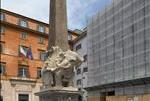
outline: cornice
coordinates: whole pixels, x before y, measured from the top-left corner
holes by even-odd
[[[21,30],[32,33],[43,36],[48,37],[48,34],[47,33],[43,33],[35,30],[33,30],[29,28],[22,27],[18,25],[13,24],[6,21],[1,21],[1,25],[4,26],[6,26],[11,27],[16,29]]]

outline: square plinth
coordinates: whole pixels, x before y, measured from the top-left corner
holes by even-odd
[[[79,91],[75,88],[71,87],[64,87],[62,88],[54,87],[52,88],[44,89],[39,92],[35,93],[35,95],[39,96],[40,100],[41,101],[79,101],[80,98],[82,94],[83,93]]]

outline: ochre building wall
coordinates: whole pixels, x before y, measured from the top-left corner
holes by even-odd
[[[6,74],[8,76],[17,76],[17,72],[18,68],[19,65],[25,65],[23,64],[19,64],[19,59],[20,61],[21,59],[22,58],[18,56],[19,50],[19,45],[22,45],[28,47],[32,46],[31,47],[32,51],[34,60],[26,59],[27,63],[26,64],[29,68],[30,77],[32,78],[36,78],[37,76],[37,67],[42,67],[42,62],[39,58],[39,51],[37,50],[46,50],[48,42],[48,38],[45,38],[45,44],[39,44],[39,37],[41,36],[28,32],[27,33],[27,39],[21,39],[20,36],[21,33],[25,31],[23,31],[14,29],[14,28],[9,27],[5,27],[5,31],[4,35],[1,36],[4,36],[0,38],[3,40],[1,40],[4,44],[4,51],[1,55],[1,62],[7,63],[6,64],[6,71],[7,69]]]

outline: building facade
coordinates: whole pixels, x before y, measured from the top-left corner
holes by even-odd
[[[45,60],[45,53],[47,49],[48,44],[49,24],[44,23],[40,21],[35,20],[6,10],[1,9],[0,19],[1,21],[1,28],[0,33],[1,31],[0,38],[0,69],[1,83],[0,87],[1,101],[39,101],[38,97],[33,94],[39,91],[40,91],[40,87],[42,86],[41,73],[41,69],[43,65],[43,61]],[[69,35],[73,35],[70,40],[70,41],[74,39],[74,38],[78,36],[79,35],[70,30],[68,30]]]
[[[79,37],[74,40],[74,46],[73,44],[74,50],[75,51],[79,54],[79,55],[83,57],[84,59],[83,63],[78,67],[75,69],[74,86],[75,84],[77,88],[78,87],[79,90],[83,91],[83,94],[84,92],[82,99],[84,100],[82,101],[86,101],[87,99],[87,93],[84,89],[86,86],[87,88],[87,80],[88,82],[87,78],[88,80],[87,76],[88,72],[87,61],[87,31],[83,31],[80,35]]]
[[[81,35],[73,30],[72,32],[72,30],[68,30],[68,40],[69,46],[71,50],[74,50],[74,40],[76,40],[76,38],[77,38]]]
[[[94,16],[92,18],[88,25],[88,33],[87,31],[88,39],[88,78],[88,84],[87,88],[89,97],[89,101],[97,101],[101,99],[101,101],[106,101],[106,96],[114,96],[135,95],[150,94],[150,37],[150,0],[112,0],[112,3],[105,8],[102,12],[98,13]],[[112,100],[115,101],[127,101],[125,100]],[[138,101],[149,101],[147,100],[135,100]],[[131,99],[130,101],[136,101]]]

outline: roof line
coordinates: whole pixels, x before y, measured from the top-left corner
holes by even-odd
[[[20,17],[24,19],[28,20],[39,23],[46,25],[48,28],[49,26],[49,24],[38,20],[32,19],[34,18],[27,17],[23,15],[9,11],[4,9],[0,8],[0,12],[8,13],[8,14]],[[79,34],[75,32],[70,29],[68,29],[68,32],[71,32],[75,35],[79,36]]]
[[[2,21],[1,22],[2,25],[12,27],[17,28],[21,30],[25,30],[29,32],[34,33],[47,37],[49,35],[46,33],[42,33],[38,31],[27,28],[22,27],[8,22]]]
[[[38,20],[32,19],[34,18],[27,17],[23,15],[9,11],[4,9],[0,8],[0,11],[6,13],[8,13],[12,15],[17,16],[22,18],[27,19],[31,21],[37,22],[43,24],[47,26],[49,26],[49,24]]]
[[[73,43],[75,43],[82,39],[83,38],[87,35],[87,31],[84,31],[81,35],[74,40]]]

